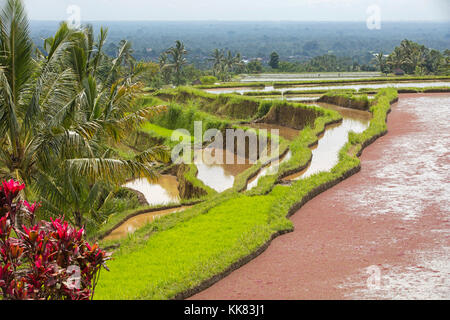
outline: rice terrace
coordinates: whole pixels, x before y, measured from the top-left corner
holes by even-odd
[[[230,8],[234,3],[202,6],[194,1],[195,15],[185,2],[175,0],[171,11],[165,3],[130,1],[136,8],[126,11],[124,2],[82,1],[75,5],[61,1],[4,0],[0,17],[0,284],[3,300],[185,300],[184,315],[220,316],[221,309],[200,301],[255,301],[255,305],[229,307],[228,317],[238,314],[264,316],[267,300],[450,300],[450,90],[450,4],[440,0],[408,2],[410,21],[392,13],[407,1],[373,3],[349,0],[353,7],[332,1],[283,1],[269,5],[274,19],[253,0],[254,12],[243,6],[236,21]],[[289,11],[305,12],[295,19]],[[343,18],[332,16],[337,9]]]

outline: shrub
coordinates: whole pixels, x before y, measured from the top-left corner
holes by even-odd
[[[19,193],[26,186],[13,180],[3,182],[0,191],[0,287],[3,299],[16,300],[28,299],[39,300],[87,300],[93,296],[102,266],[107,269],[105,263],[109,258],[109,254],[100,249],[97,244],[92,246],[83,239],[84,229],[77,229],[71,226],[62,218],[52,219],[34,224],[35,212],[39,205],[35,203],[30,205],[27,201],[17,200]],[[21,229],[15,224],[19,215],[29,220],[30,227],[23,225]]]
[[[210,85],[214,84],[219,81],[218,80],[216,77],[212,76],[204,76],[200,78],[201,83],[204,85]]]

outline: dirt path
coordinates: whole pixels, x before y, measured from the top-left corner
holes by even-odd
[[[263,254],[206,290],[191,299],[411,299],[450,299],[450,124],[450,94],[409,95],[400,95],[400,102],[394,105],[388,121],[389,134],[381,138],[363,152],[361,172],[310,201],[291,218],[296,227],[294,232],[277,238]]]

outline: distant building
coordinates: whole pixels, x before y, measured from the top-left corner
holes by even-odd
[[[194,81],[193,80],[192,85],[202,85],[202,84],[201,80],[198,79]]]
[[[397,68],[393,70],[393,73],[398,76],[402,76],[406,73],[400,68]]]

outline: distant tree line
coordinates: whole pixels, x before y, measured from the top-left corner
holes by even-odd
[[[380,71],[386,74],[390,73],[424,75],[430,74],[447,75],[450,73],[449,66],[450,50],[448,49],[442,53],[437,50],[427,48],[424,46],[409,40],[403,40],[400,45],[396,47],[391,54],[386,55],[381,51],[375,55],[370,63],[361,65],[353,59],[348,57],[339,57],[328,54],[315,57],[308,61],[302,63],[298,62],[279,61],[279,55],[275,52],[271,53],[268,65],[273,69],[279,72],[328,72],[351,71]]]
[[[404,40],[388,55],[381,51],[372,55],[372,60],[365,64],[360,64],[357,57],[342,57],[331,54],[320,55],[304,62],[292,62],[282,60],[276,51],[271,53],[266,64],[261,58],[249,60],[244,59],[239,52],[234,53],[230,50],[226,50],[217,48],[212,51],[207,59],[208,63],[204,68],[197,68],[187,60],[188,52],[183,42],[177,40],[174,46],[168,49],[159,56],[158,62],[143,62],[146,72],[140,79],[151,87],[158,88],[168,85],[180,85],[196,83],[210,84],[220,81],[230,81],[236,76],[243,73],[254,74],[266,72],[294,73],[315,72],[342,72],[379,71],[386,74],[405,74],[426,75],[430,74],[443,75],[450,75],[449,66],[450,49],[442,52],[424,46],[409,40]],[[313,49],[313,44],[309,45]]]
[[[403,40],[400,45],[395,48],[392,53],[385,58],[381,51],[377,56],[376,63],[379,70],[384,73],[391,73],[396,71],[396,70],[405,72],[407,74],[414,74],[418,75],[435,74],[450,75],[450,50],[448,49],[442,53],[437,50],[427,48],[424,46],[409,40]]]
[[[184,45],[181,41],[177,40],[174,47],[169,48],[159,56],[158,63],[150,62],[146,63],[148,72],[147,77],[148,84],[153,87],[160,87],[166,85],[172,85],[176,86],[185,84],[189,84],[195,81],[199,81],[202,83],[214,83],[218,81],[228,81],[232,80],[233,76],[244,73],[260,73],[264,71],[262,62],[256,59],[249,61],[244,60],[239,52],[233,54],[230,50],[226,51],[222,49],[214,49],[208,58],[209,66],[204,69],[198,69],[192,64],[188,64],[186,57],[188,53]]]

